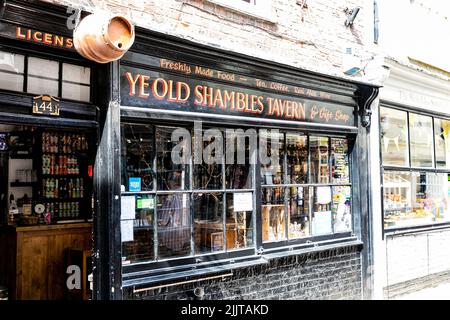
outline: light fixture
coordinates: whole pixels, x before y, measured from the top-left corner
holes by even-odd
[[[345,26],[347,27],[352,26],[355,19],[361,8],[360,7],[356,7],[351,10],[348,9],[350,8],[347,8],[343,11],[347,14],[347,18],[345,22]]]

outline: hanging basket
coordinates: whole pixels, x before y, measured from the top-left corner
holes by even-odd
[[[106,63],[120,59],[133,44],[135,36],[134,27],[129,19],[120,15],[111,15],[105,12],[98,12],[85,17],[74,30],[74,45],[79,54],[88,59],[100,63]]]

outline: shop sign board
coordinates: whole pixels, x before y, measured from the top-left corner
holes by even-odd
[[[159,59],[159,69],[145,69],[121,64],[121,106],[127,106],[221,115],[273,119],[291,121],[328,124],[332,125],[355,126],[355,103],[341,103],[342,98],[337,94],[314,90],[283,83],[263,80],[252,77],[202,68],[197,66],[179,62],[168,62],[164,59]]]

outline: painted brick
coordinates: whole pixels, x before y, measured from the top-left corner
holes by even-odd
[[[107,6],[112,12],[126,14],[130,16],[135,24],[142,27],[219,48],[282,63],[296,67],[345,78],[342,68],[345,47],[351,46],[355,48],[359,57],[364,60],[370,58],[376,51],[371,38],[372,31],[370,21],[373,9],[371,1],[365,0],[332,1],[326,0],[307,0],[307,8],[302,8],[294,1],[272,0],[274,23],[216,5],[206,0],[106,0]],[[344,8],[362,7],[352,28],[344,27],[345,15]],[[82,0],[44,0],[54,3],[78,7]]]
[[[308,253],[302,255],[270,260],[269,267],[249,267],[235,270],[233,277],[224,281],[220,280],[209,280],[180,285],[175,283],[166,289],[148,290],[138,294],[133,294],[131,290],[124,289],[124,299],[147,299],[151,300],[160,299],[194,299],[193,290],[200,286],[204,288],[205,295],[203,299],[207,300],[226,299],[224,300],[246,299],[361,299],[361,260],[359,247],[353,246],[343,250],[336,249],[325,252]],[[342,269],[338,267],[339,264],[357,260],[358,265]],[[328,257],[321,262],[318,257]],[[314,267],[309,266],[309,262],[314,262]],[[253,276],[247,277],[250,272]]]

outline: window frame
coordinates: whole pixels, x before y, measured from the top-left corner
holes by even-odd
[[[94,82],[95,84],[94,68],[93,66],[84,64],[82,62],[62,59],[58,56],[58,57],[30,53],[26,51],[16,50],[14,48],[4,47],[0,45],[0,51],[12,54],[18,54],[24,56],[24,71],[19,75],[23,75],[22,89],[21,91],[17,91],[0,88],[0,91],[15,93],[22,93],[34,96],[38,94],[48,94],[48,92],[34,93],[28,91],[28,83],[30,75],[29,72],[29,58],[34,58],[58,62],[58,78],[53,80],[58,82],[57,94],[56,98],[61,99],[65,101],[77,103],[92,104],[95,97],[93,87]],[[74,83],[70,81],[63,81],[63,64],[67,64],[90,69],[89,84],[76,83],[82,86],[89,86],[89,97],[88,101],[65,98],[62,97],[63,87],[64,82]],[[40,76],[33,75],[31,77],[40,78]]]
[[[450,121],[450,116],[445,114],[440,114],[432,112],[427,112],[423,110],[412,107],[381,101],[378,110],[378,123],[380,128],[378,138],[379,147],[380,171],[381,191],[380,195],[381,199],[381,220],[383,233],[383,237],[390,234],[407,233],[415,230],[437,228],[450,226],[450,221],[444,221],[422,224],[413,224],[406,226],[401,226],[385,227],[385,203],[384,194],[385,190],[384,181],[384,174],[391,172],[409,172],[411,175],[411,187],[413,183],[412,177],[415,173],[420,174],[424,173],[445,174],[450,175],[450,168],[438,168],[436,165],[436,148],[435,125],[435,119]],[[407,135],[408,143],[407,145],[409,158],[408,161],[408,166],[386,165],[383,164],[383,154],[381,132],[381,108],[385,108],[405,112],[407,121]],[[432,125],[433,167],[417,167],[412,165],[410,141],[411,137],[410,132],[410,113],[422,116],[430,117]],[[413,199],[411,199],[412,203],[413,205]]]
[[[256,154],[256,162],[253,166],[252,174],[253,178],[253,186],[249,189],[234,189],[226,188],[225,181],[222,181],[224,189],[218,190],[193,189],[191,184],[189,189],[157,191],[156,173],[153,182],[153,190],[137,192],[133,191],[120,192],[124,196],[143,194],[155,194],[155,203],[157,202],[156,195],[161,194],[168,194],[176,192],[190,194],[190,203],[192,207],[193,201],[192,196],[197,193],[209,193],[217,191],[223,193],[226,202],[226,194],[240,192],[253,192],[253,198],[253,246],[228,250],[192,255],[171,258],[147,260],[121,264],[123,269],[123,275],[126,279],[130,275],[149,272],[157,272],[162,268],[180,268],[203,264],[227,264],[242,259],[259,259],[261,255],[295,250],[307,247],[314,247],[321,243],[330,243],[343,241],[355,236],[357,219],[355,217],[359,211],[359,197],[355,196],[353,165],[353,157],[357,155],[354,151],[356,140],[356,135],[350,133],[306,131],[289,128],[274,128],[256,127],[259,139],[259,129],[279,129],[285,138],[287,134],[327,137],[329,146],[328,157],[330,182],[326,184],[321,183],[311,184],[288,184],[270,185],[276,187],[283,187],[287,193],[290,187],[308,187],[311,191],[315,187],[326,186],[331,188],[337,186],[347,186],[351,188],[351,220],[352,230],[335,233],[332,226],[333,233],[320,235],[310,235],[306,237],[288,239],[279,241],[262,242],[262,190],[263,186],[261,176],[261,164],[259,158]],[[347,151],[349,172],[349,183],[332,183],[331,156],[331,138],[347,139],[348,147]],[[193,121],[183,122],[177,122],[166,120],[157,121],[153,120],[139,120],[121,116],[121,125],[142,125],[152,126],[155,134],[157,126],[168,127],[174,126],[186,128],[193,134]],[[226,129],[230,128],[247,130],[248,126],[243,126],[223,124],[217,126],[205,122],[203,129],[211,128]],[[191,231],[194,227],[194,214],[191,208],[190,216],[191,220]],[[190,176],[193,172],[193,164],[191,158],[190,165]],[[155,148],[153,165],[155,165],[157,152]],[[284,152],[283,165],[287,160],[287,153]],[[308,168],[310,161],[310,154],[308,148]],[[226,169],[226,165],[222,165],[222,174]],[[287,170],[284,170],[284,177],[287,177]],[[194,237],[191,233],[191,246]],[[124,138],[121,132],[121,142]],[[156,138],[152,142],[156,145]],[[122,161],[122,154],[119,160]],[[309,205],[311,211],[312,204]],[[330,206],[334,205],[331,201]]]

